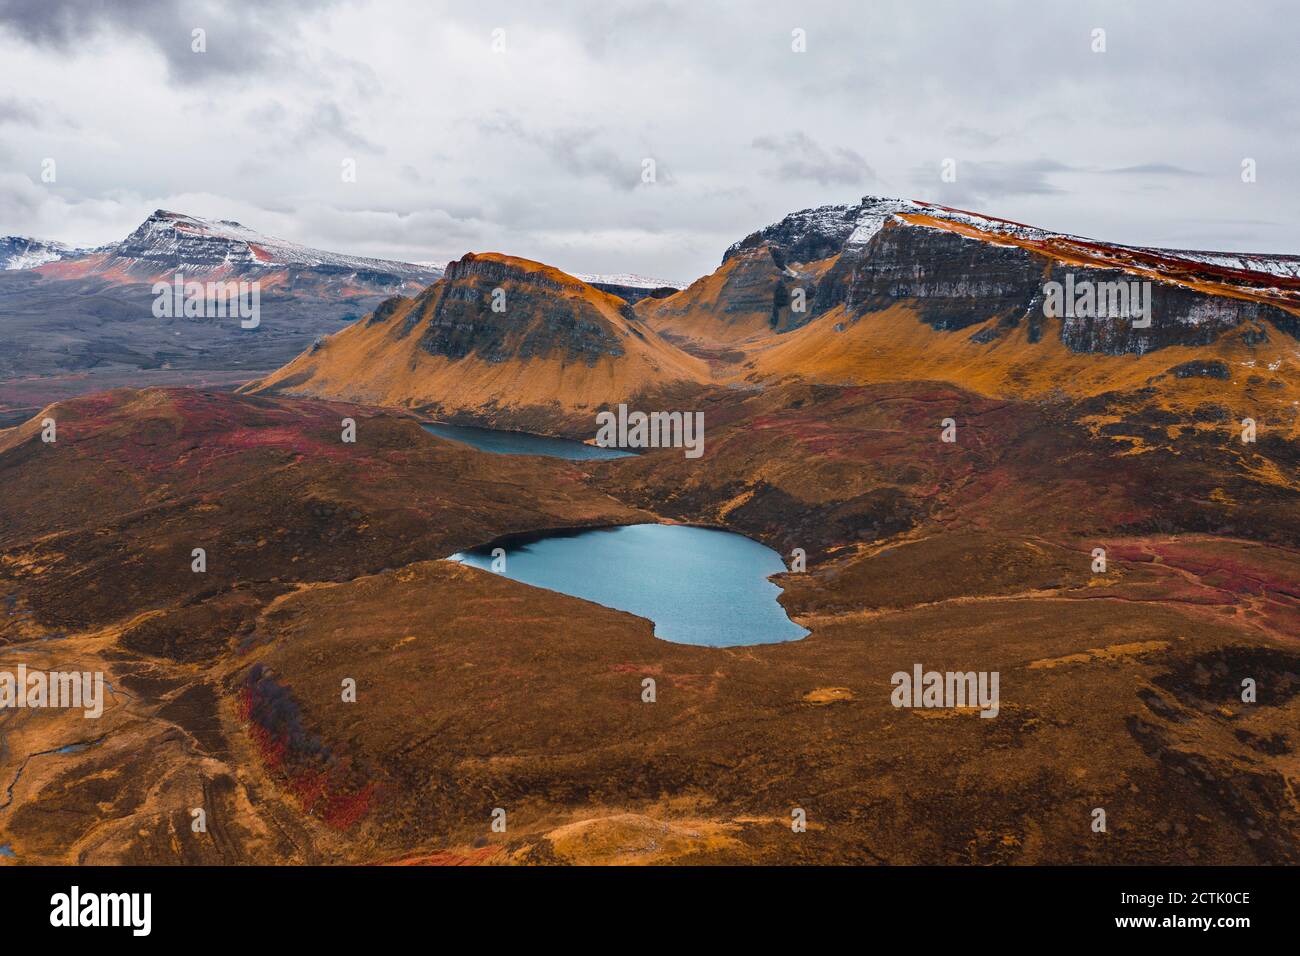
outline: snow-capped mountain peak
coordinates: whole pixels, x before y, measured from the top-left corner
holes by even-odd
[[[75,249],[59,242],[42,240],[21,236],[0,236],[0,270],[18,270],[29,269],[73,256],[85,254],[85,250]]]
[[[113,250],[114,257],[121,260],[202,270],[303,268],[330,271],[379,272],[431,281],[441,275],[441,269],[431,266],[329,252],[263,234],[232,220],[211,220],[158,209]]]

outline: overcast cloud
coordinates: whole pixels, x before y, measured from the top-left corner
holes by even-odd
[[[1285,2],[979,2],[936,0],[858,3],[578,2],[221,2],[0,0],[0,231],[87,245],[119,240],[156,207],[239,221],[264,232],[324,248],[418,261],[454,259],[467,251],[500,250],[583,272],[633,272],[685,281],[712,270],[729,243],[793,210],[878,193],[947,202],[1010,219],[1120,242],[1264,252],[1300,252],[1300,102],[1295,87],[1300,20]],[[1257,161],[1257,182],[1241,182],[1244,158]],[[191,51],[195,28],[206,30],[207,53]],[[806,32],[806,53],[791,50],[794,29]],[[56,182],[41,181],[46,158],[56,160]],[[945,159],[956,160],[956,182],[941,179]],[[1106,53],[1093,52],[1095,28],[1105,29]],[[646,158],[655,160],[655,183],[641,178]],[[344,182],[340,170],[354,159],[357,182]]]

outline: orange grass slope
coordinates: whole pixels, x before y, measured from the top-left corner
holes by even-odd
[[[1245,344],[1242,329],[1229,331],[1209,346],[1168,346],[1143,355],[1076,352],[1062,344],[1058,319],[1045,319],[1041,338],[1034,342],[1025,323],[985,344],[972,339],[997,322],[996,318],[957,332],[934,329],[920,320],[911,304],[902,304],[852,319],[839,306],[799,330],[750,346],[748,362],[736,369],[735,377],[757,382],[796,379],[829,384],[865,384],[878,382],[931,380],[949,382],[987,396],[1040,400],[1056,398],[1082,399],[1107,393],[1130,393],[1153,386],[1157,405],[1184,412],[1217,403],[1280,428],[1283,434],[1296,436],[1300,388],[1295,371],[1300,359],[1296,342],[1278,334],[1268,343]],[[1170,370],[1190,361],[1220,360],[1228,367],[1228,379],[1180,378]]]
[[[729,258],[714,272],[697,280],[685,289],[665,298],[646,298],[637,303],[636,312],[653,329],[672,340],[685,342],[687,348],[708,348],[727,347],[765,337],[776,331],[783,331],[797,324],[798,315],[791,309],[791,294],[804,272],[801,268],[783,269],[774,258],[770,247],[763,245]]]
[[[317,396],[371,404],[416,408],[446,415],[464,414],[491,420],[503,411],[532,412],[539,424],[549,417],[557,421],[629,399],[641,392],[678,383],[699,384],[709,380],[706,365],[667,342],[637,319],[629,304],[556,269],[537,262],[494,253],[469,254],[448,266],[446,277],[413,299],[391,298],[367,318],[319,343],[283,368],[246,389]]]

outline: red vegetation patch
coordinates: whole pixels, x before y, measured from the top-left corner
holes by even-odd
[[[253,666],[239,695],[239,716],[248,726],[250,736],[263,763],[270,772],[281,777],[287,789],[296,797],[303,812],[317,817],[334,829],[347,830],[368,813],[377,791],[377,783],[363,780],[363,774],[348,759],[337,756],[315,736],[306,732],[302,724],[300,711],[289,689],[273,680],[259,664]]]
[[[377,865],[394,866],[469,866],[484,865],[501,854],[501,848],[493,846],[489,846],[465,851],[444,850],[427,854],[405,857],[384,861]]]
[[[1221,549],[1211,553],[1194,543],[1171,542],[1151,546],[1164,562],[1171,566],[1189,571],[1210,585],[1241,594],[1262,594],[1268,591],[1300,599],[1300,582],[1280,569],[1274,570],[1249,561],[1250,552],[1226,553]]]

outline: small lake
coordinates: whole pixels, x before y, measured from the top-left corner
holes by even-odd
[[[605,448],[572,440],[519,432],[433,422],[426,422],[421,425],[432,434],[468,445],[489,453],[509,455],[535,455],[576,460],[615,459],[635,456],[633,452],[612,448]]]
[[[799,640],[810,632],[788,619],[777,598],[782,590],[766,577],[786,570],[779,553],[755,541],[732,532],[675,525],[644,524],[611,528],[552,532],[488,545],[450,556],[453,560],[491,571],[493,546],[505,550],[505,577],[574,596],[652,620],[656,637],[676,643],[721,647]]]

